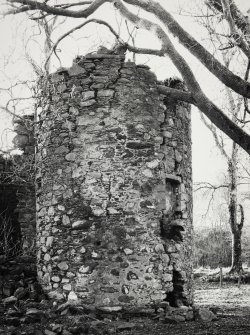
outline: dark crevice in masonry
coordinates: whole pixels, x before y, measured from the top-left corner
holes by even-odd
[[[179,168],[179,164],[180,165],[177,161],[175,161],[175,165],[174,170],[175,171],[177,172]]]
[[[187,301],[184,295],[183,294],[183,286],[185,281],[184,280],[180,272],[174,269],[173,272],[173,291],[168,293],[167,296],[166,301],[168,301],[171,307],[180,307],[184,305],[188,305]]]
[[[167,254],[167,246],[170,240],[176,243],[184,243],[183,233],[185,230],[183,226],[178,223],[179,219],[182,219],[182,212],[180,206],[180,193],[181,191],[180,184],[182,181],[182,177],[180,174],[176,175],[179,169],[179,164],[175,159],[173,174],[175,176],[169,176],[165,181],[166,188],[166,192],[171,190],[172,198],[172,206],[171,210],[167,214],[162,211],[162,215],[160,219],[160,230],[161,236],[165,244],[165,251]],[[173,307],[180,307],[184,305],[188,305],[187,299],[183,293],[184,289],[183,285],[185,282],[180,272],[174,269],[172,274],[173,292],[166,292],[167,296],[165,300]],[[167,102],[164,98],[164,103],[166,107],[167,107],[164,111],[164,119],[160,126],[163,137],[163,143],[160,145],[164,148],[168,143],[168,138],[164,135],[164,131],[168,121],[169,114],[167,108],[174,109],[176,112],[176,101],[168,100]],[[180,84],[179,79],[176,84],[176,82],[171,83],[171,77],[169,82],[165,82],[165,85],[171,87],[173,83],[173,86]],[[183,85],[182,81],[181,85]]]
[[[170,221],[168,225],[167,225],[161,220],[161,233],[163,237],[169,240],[172,240],[178,243],[181,242],[183,242],[183,238],[182,233],[184,230],[184,228],[180,226],[173,224],[172,225]]]
[[[183,242],[183,232],[185,231],[183,227],[177,224],[174,218],[175,217],[168,218],[167,219],[165,214],[162,214],[162,218],[160,220],[160,230],[162,239],[167,242],[170,240],[171,240],[177,243]]]
[[[18,202],[16,193],[18,189],[14,186],[5,185],[1,185],[0,190],[1,195],[0,200],[0,255],[4,254],[8,257],[15,257],[18,253],[20,249],[21,245],[21,229],[20,224],[18,221],[18,216],[17,211]]]

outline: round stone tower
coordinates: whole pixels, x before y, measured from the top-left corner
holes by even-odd
[[[158,92],[156,76],[145,66],[138,66],[131,62],[124,62],[124,55],[104,54],[97,53],[76,59],[71,68],[62,68],[40,84],[41,101],[37,135],[37,219],[38,275],[41,284],[51,298],[78,300],[105,310],[114,311],[134,307],[148,307],[167,300],[171,306],[188,305],[192,303],[191,277],[192,209],[190,116],[190,109],[187,104],[166,101]]]

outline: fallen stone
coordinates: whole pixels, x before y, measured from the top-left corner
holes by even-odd
[[[173,317],[176,321],[177,323],[182,322],[184,322],[186,320],[185,316],[181,315],[173,315],[170,317]]]
[[[164,321],[166,323],[173,324],[177,324],[178,322],[175,318],[174,316],[165,316]]]
[[[83,329],[82,328],[81,326],[71,326],[73,327],[69,327],[68,330],[70,333],[71,334],[80,334],[78,335],[82,334]]]
[[[42,314],[43,314],[43,311],[40,310],[35,308],[31,308],[26,311],[26,315],[34,315],[37,314],[35,315]]]
[[[193,310],[191,310],[187,312],[185,317],[187,321],[190,321],[194,319],[194,314]]]
[[[121,332],[121,331],[130,330],[134,328],[135,328],[135,324],[133,323],[127,322],[123,322],[125,323],[121,323],[117,328],[117,330]]]
[[[165,301],[161,301],[159,305],[160,308],[164,308],[165,309],[169,307],[169,302]]]
[[[209,322],[214,320],[215,318],[216,320],[216,317],[213,312],[212,312],[206,308],[200,308],[196,310],[196,319],[203,321]]]
[[[11,303],[15,303],[17,301],[17,297],[13,296],[12,296],[2,299],[2,303],[6,304]]]
[[[19,287],[19,289],[18,287],[14,293],[14,296],[19,300],[24,298],[28,293],[28,289],[26,289],[23,287]]]
[[[39,331],[38,329],[34,331],[34,335],[44,335],[44,334],[40,329]]]
[[[60,324],[51,324],[50,326],[52,327],[52,331],[56,332],[57,333],[61,333],[62,331],[62,325]]]
[[[44,334],[47,335],[56,335],[58,334],[54,332],[47,329],[45,329]]]
[[[50,299],[54,299],[55,300],[60,301],[64,299],[64,295],[56,291],[50,291],[52,292],[48,292],[48,296]]]
[[[65,303],[63,303],[57,307],[57,312],[61,313],[61,315],[63,311],[66,311],[66,313],[68,312],[69,308],[73,308],[77,306],[78,306],[79,301],[75,301],[72,300],[68,301]]]
[[[122,307],[120,306],[101,306],[97,308],[99,310],[105,312],[117,312],[122,310]]]
[[[62,335],[72,335],[72,333],[65,329],[62,331]]]

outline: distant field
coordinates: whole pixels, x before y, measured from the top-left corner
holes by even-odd
[[[212,276],[219,272],[219,268],[214,270],[201,268],[194,271],[195,277],[194,283],[195,291],[194,297],[196,305],[210,307],[216,307],[225,313],[232,313],[235,315],[243,315],[250,314],[250,284],[246,284],[242,283],[239,288],[237,283],[231,283],[223,282],[221,288],[218,282],[209,282],[202,279],[207,276]],[[229,270],[229,268],[223,268],[223,274],[226,274]],[[244,267],[245,272],[249,272],[250,268]]]

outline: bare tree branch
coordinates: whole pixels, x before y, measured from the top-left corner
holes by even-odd
[[[8,13],[7,11],[5,15],[18,14],[24,12],[26,12],[30,9],[29,6],[20,6],[22,7],[15,8],[11,10],[9,10]]]
[[[220,189],[223,188],[228,188],[229,184],[225,184],[217,185],[217,186],[212,184],[208,182],[198,182],[193,185],[195,185],[194,192],[195,192],[206,189],[215,190],[215,191]]]
[[[169,30],[174,36],[178,38],[179,42],[197,58],[208,70],[212,73],[224,84],[229,87],[237,93],[250,99],[250,83],[242,79],[238,76],[234,74],[217,60],[214,56],[210,53],[196,40],[183,29],[172,16],[169,12],[162,7],[159,3],[151,2],[146,2],[142,0],[123,0],[130,4],[138,6],[151,13],[161,20],[161,21]]]
[[[245,16],[244,16],[236,5],[234,1],[230,0],[230,11],[232,18],[234,21],[238,29],[241,30],[244,35],[249,33],[250,31],[250,24]],[[222,5],[221,0],[206,0],[207,4],[212,8],[216,9],[218,12],[223,13],[223,9]]]
[[[76,6],[87,5],[89,5],[93,3],[93,1],[78,1],[80,2],[69,4],[71,3],[63,4],[59,4],[54,6],[57,7],[61,7],[65,9],[68,8]]]
[[[160,26],[149,21],[141,18],[129,12],[127,8],[120,1],[116,1],[116,7],[120,10],[121,14],[133,23],[145,29],[150,31],[154,30],[158,36],[162,43],[162,48],[170,58],[175,66],[181,73],[189,91],[192,92],[192,96],[194,100],[194,104],[220,129],[244,149],[250,155],[250,136],[239,127],[205,96],[189,66],[183,57],[177,52],[169,38],[165,33]],[[152,3],[150,3],[146,8],[150,7]],[[137,3],[139,0],[132,0]],[[126,0],[126,2],[132,2],[130,0]],[[157,7],[157,13],[160,8]]]
[[[228,0],[221,0],[223,11],[224,14],[226,19],[228,22],[230,28],[231,34],[234,34],[235,32],[235,24],[232,17],[230,8],[230,4],[229,4]]]
[[[44,2],[42,3],[37,1],[29,0],[7,0],[8,3],[18,3],[26,6],[27,10],[32,10],[37,11],[39,10],[50,14],[64,16],[78,18],[86,18],[90,15],[94,13],[99,7],[105,3],[114,1],[112,0],[94,0],[87,8],[83,10],[73,11],[61,8],[59,8],[55,6],[49,6]],[[6,12],[5,14],[6,16],[10,13]]]
[[[60,37],[55,43],[51,49],[50,53],[45,62],[44,66],[45,68],[52,54],[56,49],[61,41],[68,36],[77,30],[81,29],[82,28],[86,25],[90,23],[95,23],[103,25],[107,27],[110,31],[122,45],[126,46],[129,51],[141,54],[151,54],[159,56],[164,56],[165,54],[164,50],[159,50],[144,48],[140,48],[130,45],[126,43],[122,40],[117,32],[105,21],[97,19],[89,19],[83,23],[71,29]]]
[[[195,105],[195,101],[192,95],[192,93],[184,91],[182,91],[178,89],[171,88],[163,85],[157,85],[158,91],[162,94],[169,98],[184,101]]]
[[[4,111],[13,116],[22,120],[24,120],[21,116],[13,112],[8,108],[5,106],[0,106],[0,109]]]
[[[229,25],[231,35],[233,38],[237,46],[238,45],[239,46],[246,56],[250,59],[250,49],[248,44],[244,39],[244,35],[241,33],[240,35],[236,29],[236,26],[231,14],[231,10],[229,0],[221,0],[223,11],[225,18]]]
[[[207,121],[202,113],[200,113],[201,118],[206,127],[210,130],[217,146],[221,153],[226,159],[227,160],[231,159],[230,158],[225,150],[223,143],[220,141],[215,127],[214,128],[213,124],[207,122]]]
[[[213,102],[208,99],[201,89],[195,77],[185,59],[177,52],[168,36],[159,24],[155,24],[148,20],[140,18],[128,10],[123,4],[121,0],[94,0],[86,9],[74,11],[67,9],[50,6],[45,2],[40,2],[32,0],[6,0],[8,4],[18,3],[24,6],[28,6],[31,11],[40,11],[51,14],[72,17],[80,17],[85,18],[92,14],[101,6],[105,3],[112,3],[127,20],[133,23],[136,27],[148,30],[155,34],[161,42],[162,46],[160,50],[143,49],[128,45],[128,50],[139,53],[148,53],[163,56],[169,56],[172,61],[181,74],[191,95],[189,99],[210,119],[213,123],[246,151],[250,154],[250,136],[225,115]],[[224,66],[210,53],[185,31],[174,19],[160,4],[153,1],[135,0],[122,0],[131,5],[137,6],[156,16],[169,30],[173,34],[178,38],[185,48],[195,55],[214,75],[226,85],[243,96],[249,98],[250,96],[250,83],[234,74]],[[56,43],[53,48],[55,51],[55,46],[64,38],[73,31],[87,24],[83,24],[64,34]],[[182,96],[188,99],[188,94],[182,93]],[[113,29],[113,33],[116,37],[117,33]],[[105,25],[112,31],[107,23]],[[176,96],[178,92],[173,92]]]

